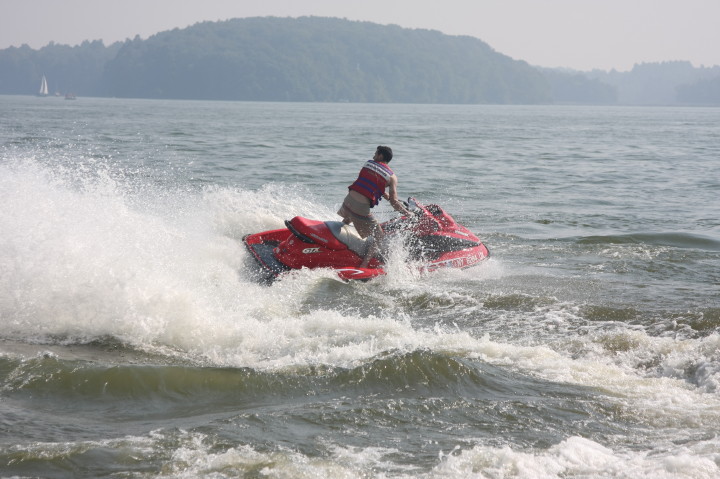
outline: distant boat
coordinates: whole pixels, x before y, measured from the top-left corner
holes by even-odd
[[[73,93],[66,93],[65,98],[65,100],[74,100],[76,99],[76,95]]]
[[[45,75],[43,75],[40,88],[38,94],[38,96],[44,97],[48,96],[48,86],[47,81]]]

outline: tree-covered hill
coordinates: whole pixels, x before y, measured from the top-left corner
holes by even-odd
[[[51,93],[75,93],[79,96],[102,96],[148,98],[269,101],[347,101],[356,102],[532,104],[543,103],[610,104],[639,104],[718,103],[720,67],[694,69],[687,61],[637,65],[631,72],[581,72],[535,68],[497,52],[481,40],[466,36],[449,36],[436,31],[401,28],[397,26],[319,17],[287,18],[262,17],[199,23],[187,28],[162,32],[144,40],[139,37],[107,46],[100,41],[86,42],[74,47],[52,43],[36,51],[26,45],[0,50],[0,94],[36,94],[43,74],[48,79]]]
[[[496,52],[478,38],[445,35],[437,31],[404,29],[399,27],[329,18],[307,17],[295,19],[264,17],[200,23],[188,28],[162,32],[145,40],[138,38],[104,48],[101,42],[87,42],[77,48],[51,44],[37,51],[25,46],[0,51],[0,93],[31,94],[36,92],[42,75],[46,75],[53,89],[72,89],[80,95],[151,98],[241,100],[453,103],[536,103],[552,101],[548,84],[540,73],[525,62],[517,61]]]
[[[201,23],[185,29],[164,32],[143,40],[126,42],[113,60],[108,63],[104,82],[109,96],[128,97],[216,99],[237,100],[472,103],[534,103],[550,101],[549,89],[541,74],[527,64],[494,52],[487,44],[475,38],[447,36],[435,31],[403,29],[399,27],[327,18],[306,17],[297,19],[283,18],[254,18]]]

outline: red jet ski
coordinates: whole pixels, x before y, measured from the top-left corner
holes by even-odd
[[[342,280],[368,280],[385,274],[382,247],[378,249],[380,258],[372,258],[367,268],[359,268],[373,238],[362,239],[352,225],[347,225],[340,221],[318,221],[297,216],[284,222],[288,227],[244,236],[243,240],[247,248],[259,265],[262,279],[271,281],[285,272],[305,268],[333,268]],[[467,268],[475,265],[489,257],[489,250],[476,235],[458,223],[438,205],[423,206],[413,198],[408,198],[407,207],[412,214],[382,223],[386,242],[400,237],[411,261],[417,262],[423,271],[433,271],[442,267]]]

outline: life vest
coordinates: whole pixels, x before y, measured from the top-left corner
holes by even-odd
[[[371,201],[371,208],[379,203],[393,172],[386,164],[372,160],[368,160],[361,170],[358,177],[353,184],[349,186],[349,189],[360,193]]]

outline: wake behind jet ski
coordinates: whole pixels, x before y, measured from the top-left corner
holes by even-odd
[[[366,268],[359,267],[374,238],[362,239],[353,226],[339,221],[317,221],[297,216],[285,222],[287,227],[244,236],[243,241],[259,266],[262,279],[271,281],[286,272],[304,268],[332,268],[342,280],[367,280],[386,274],[383,255],[371,259]],[[476,235],[458,223],[438,205],[423,206],[413,198],[408,198],[408,208],[412,214],[382,223],[386,241],[401,238],[411,260],[426,272],[446,267],[464,269],[478,264],[489,256],[489,250]]]

